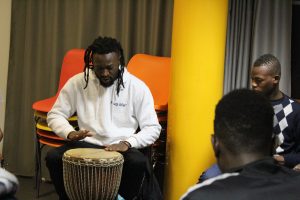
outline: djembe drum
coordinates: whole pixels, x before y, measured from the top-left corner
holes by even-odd
[[[102,149],[82,148],[77,148],[66,151],[63,156],[63,173],[64,183],[65,189],[67,194],[71,200],[115,200],[117,196],[118,191],[121,179],[123,164],[124,160],[122,155],[120,153],[111,151],[106,151]]]

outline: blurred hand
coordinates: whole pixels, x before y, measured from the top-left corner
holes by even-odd
[[[285,161],[283,156],[281,155],[275,154],[274,156],[273,154],[273,158],[276,162],[277,161],[278,164],[283,165],[285,164]]]
[[[78,131],[73,131],[68,134],[67,138],[72,141],[76,141],[81,140],[87,137],[90,137],[96,134],[87,130],[80,130]]]
[[[105,150],[110,151],[115,151],[124,152],[128,150],[129,149],[129,145],[128,147],[125,143],[121,142],[117,144],[111,144],[113,145],[106,146]]]
[[[299,172],[300,172],[300,164],[298,164],[292,169]]]

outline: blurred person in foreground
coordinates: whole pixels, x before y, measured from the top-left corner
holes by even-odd
[[[3,168],[2,167],[4,166],[1,166],[0,169],[0,199],[5,200],[16,200],[15,195],[19,185],[19,183],[17,179],[14,175]],[[2,140],[4,135],[1,128],[0,129],[0,143]],[[3,155],[0,155],[1,159],[3,159],[2,156]]]
[[[226,95],[220,100],[215,109],[214,130],[211,140],[217,162],[222,174],[198,184],[192,187],[180,198],[184,200],[208,199],[212,200],[221,199],[244,200],[280,200],[285,199],[294,200],[299,199],[300,195],[299,184],[300,186],[300,173],[281,165],[278,165],[272,157],[273,153],[275,140],[273,132],[273,123],[274,111],[272,106],[267,98],[261,94],[248,89],[242,89],[233,91]]]

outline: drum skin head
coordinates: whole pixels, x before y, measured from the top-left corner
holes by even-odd
[[[103,149],[89,148],[75,148],[77,149],[72,149],[65,152],[64,155],[65,158],[72,158],[73,160],[95,161],[107,161],[111,160],[120,161],[122,160],[123,162],[123,156],[119,152],[113,151],[107,151]]]

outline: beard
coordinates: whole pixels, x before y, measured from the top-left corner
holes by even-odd
[[[100,84],[104,87],[109,87],[115,83],[113,82],[117,79],[115,78],[116,79],[110,78],[105,78],[107,79],[99,78],[98,78],[100,82]]]
[[[254,90],[256,92],[261,94],[268,98],[270,98],[270,97],[276,90],[276,88],[274,87],[268,87],[270,88],[258,89],[251,89]]]
[[[119,76],[119,72],[115,74],[110,75],[105,77],[101,76],[96,72],[94,72],[100,83],[100,85],[102,85],[104,87],[109,87],[113,85],[115,81]]]
[[[276,88],[274,87],[270,88],[269,88],[263,91],[262,90],[262,94],[266,96],[268,98],[270,98],[275,92]]]

